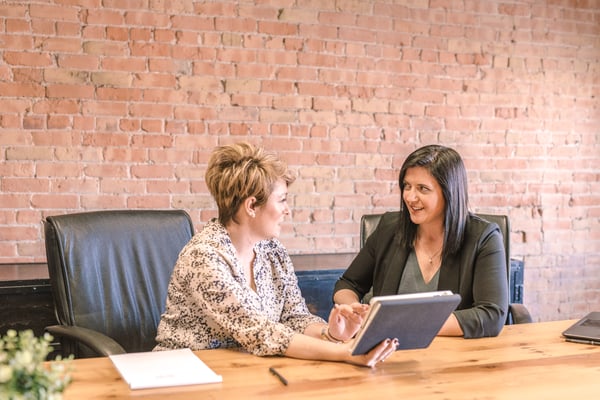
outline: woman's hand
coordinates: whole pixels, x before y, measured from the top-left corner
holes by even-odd
[[[354,337],[360,328],[369,310],[369,305],[358,303],[353,303],[351,304],[335,304],[330,313],[329,320],[328,333],[333,339],[341,341],[346,341]]]
[[[374,367],[378,362],[383,362],[391,355],[396,351],[398,344],[398,339],[386,339],[379,344],[369,352],[363,355],[352,356],[349,351],[349,357],[346,362],[357,365],[370,367]]]

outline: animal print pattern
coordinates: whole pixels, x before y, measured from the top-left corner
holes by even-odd
[[[180,254],[169,284],[165,311],[158,326],[156,350],[187,348],[194,350],[233,347],[240,347],[256,355],[280,355],[285,352],[294,334],[303,332],[308,325],[315,323],[325,323],[321,318],[310,313],[301,294],[291,260],[285,248],[277,239],[261,241],[255,247],[254,269],[256,292],[251,289],[236,256],[236,251],[224,226],[214,219],[189,241]]]

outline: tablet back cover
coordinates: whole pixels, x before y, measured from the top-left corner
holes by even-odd
[[[455,310],[461,299],[460,295],[449,292],[428,292],[416,294],[375,297],[371,300],[371,311],[365,322],[365,326],[358,334],[352,349],[352,355],[365,354],[383,340],[397,338],[399,343],[397,350],[425,348],[429,346],[451,313]]]

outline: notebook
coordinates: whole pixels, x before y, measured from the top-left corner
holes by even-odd
[[[212,370],[189,349],[177,349],[164,351],[129,353],[109,356],[116,368],[132,390],[140,389],[212,383],[222,382],[222,377]]]
[[[399,342],[397,350],[425,348],[429,346],[450,314],[455,310],[461,299],[460,294],[454,294],[450,291],[434,291],[421,293],[373,297],[370,302],[370,311],[351,348],[353,355],[364,354],[369,351],[383,340],[397,338]]]
[[[590,312],[590,313],[565,330],[562,334],[566,339],[568,341],[587,344],[600,345],[600,312]]]

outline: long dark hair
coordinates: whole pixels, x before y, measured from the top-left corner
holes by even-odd
[[[441,187],[443,196],[445,200],[444,225],[444,242],[442,254],[443,259],[459,250],[463,242],[465,227],[468,216],[468,191],[467,174],[461,157],[455,150],[441,145],[427,145],[412,152],[406,159],[401,168],[399,176],[399,184],[401,195],[399,234],[400,245],[411,248],[416,237],[417,225],[412,222],[407,208],[403,201],[404,179],[408,169],[414,167],[421,167],[426,169],[436,180]]]

